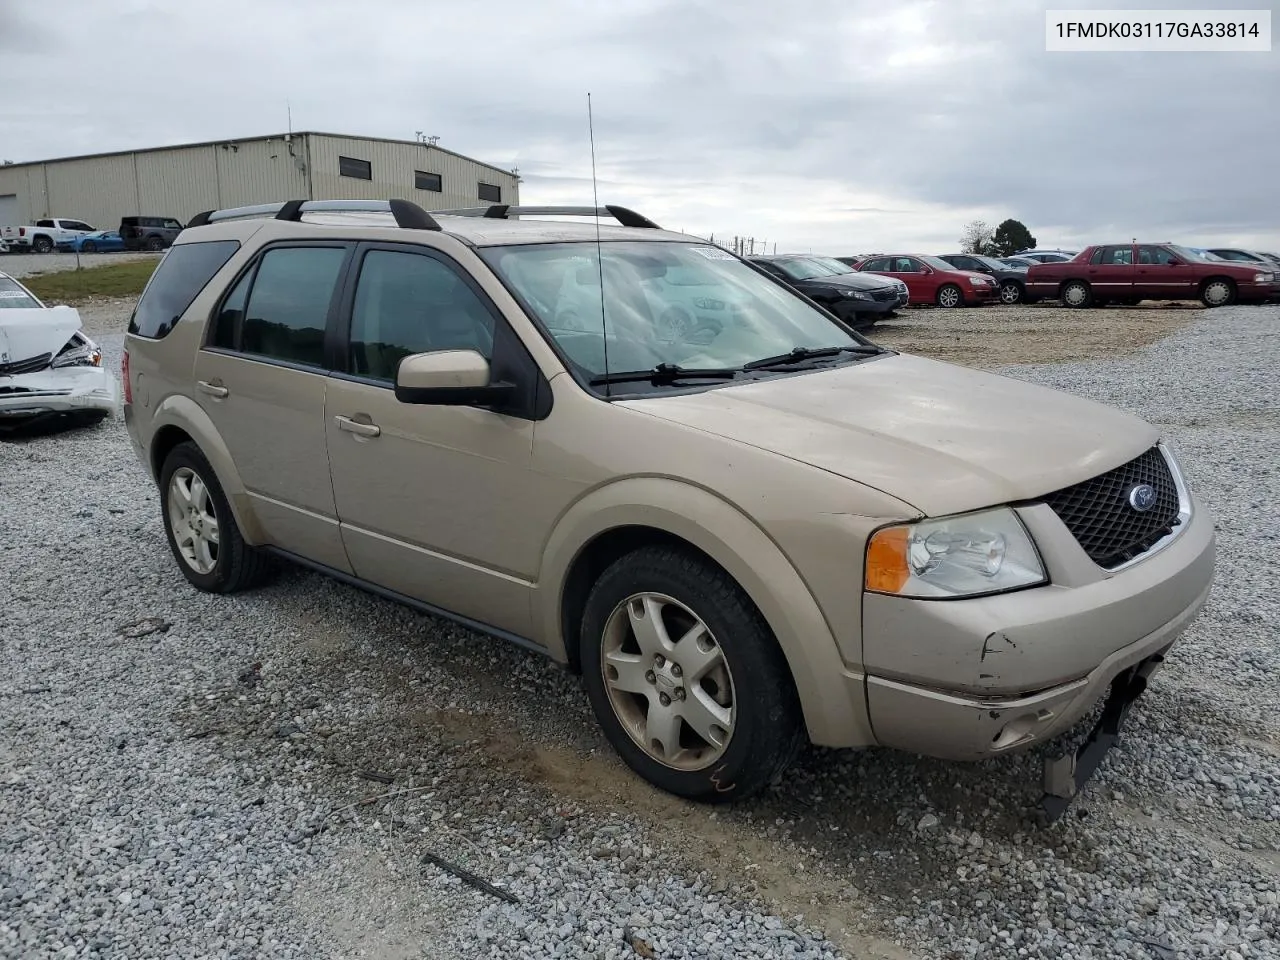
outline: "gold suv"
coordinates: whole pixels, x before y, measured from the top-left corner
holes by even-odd
[[[777,778],[804,739],[832,747],[888,746],[970,761],[1039,743],[1069,728],[1110,690],[1102,719],[1081,748],[1046,765],[1046,808],[1059,813],[1114,739],[1124,712],[1207,597],[1214,568],[1214,527],[1152,425],[1073,395],[881,348],[744,259],[697,238],[665,231],[627,208],[485,208],[435,213],[395,200],[291,202],[198,215],[166,254],[134,311],[124,352],[125,414],[133,444],[160,488],[165,528],[179,568],[198,589],[226,593],[253,585],[279,557],[543,653],[581,674],[595,713],[616,750],[642,777],[675,794],[712,801],[742,798]],[[593,216],[595,223],[532,216]]]

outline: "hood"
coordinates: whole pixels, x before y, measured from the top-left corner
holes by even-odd
[[[798,282],[849,288],[859,290],[865,290],[882,289],[886,287],[898,287],[893,279],[873,274],[854,272],[847,274],[842,274],[812,278],[808,280]]]
[[[1113,469],[1151,447],[1159,437],[1155,428],[1132,415],[1073,395],[968,368],[908,355],[887,355],[877,359],[821,371],[687,394],[621,402],[634,410],[772,452],[880,490],[932,517],[1038,497]]]
[[[47,353],[56,355],[82,325],[77,310],[66,306],[57,306],[50,308],[25,308],[0,310],[0,363],[11,363],[30,359]]]

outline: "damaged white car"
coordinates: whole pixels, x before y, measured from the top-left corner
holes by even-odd
[[[119,413],[120,393],[115,376],[103,367],[101,350],[81,329],[81,319],[76,309],[65,306],[47,307],[16,279],[0,272],[0,428],[31,423],[38,419],[68,417],[88,424]]]

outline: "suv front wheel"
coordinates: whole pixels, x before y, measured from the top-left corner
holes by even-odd
[[[188,580],[200,590],[217,593],[230,593],[250,587],[261,581],[269,568],[269,558],[243,540],[225,495],[211,466],[196,444],[188,441],[176,445],[166,457],[160,475],[163,520],[168,542],[181,570]]]
[[[581,631],[581,661],[588,697],[608,739],[626,763],[646,780],[675,795],[706,802],[732,802],[760,791],[785,770],[803,741],[799,704],[786,662],[769,628],[748,597],[726,573],[693,554],[672,548],[649,546],[621,558],[606,570],[588,596]]]

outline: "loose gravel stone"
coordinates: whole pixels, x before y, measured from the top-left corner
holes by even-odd
[[[1043,830],[1031,818],[1042,751],[967,766],[887,752],[808,750],[776,790],[732,809],[699,808],[651,790],[623,768],[598,732],[576,680],[532,655],[294,568],[260,590],[223,598],[196,593],[181,577],[163,540],[157,493],[137,463],[120,421],[0,444],[0,957],[297,957],[1100,958],[1280,957],[1280,654],[1280,579],[1269,562],[1280,534],[1278,307],[1200,311],[1184,332],[1123,357],[1004,371],[1121,406],[1160,424],[1219,525],[1219,577],[1209,603],[1132,713],[1121,741],[1067,819]],[[421,859],[430,851],[515,897],[508,903]],[[101,333],[109,364],[119,366],[120,335]],[[949,314],[937,310],[917,322],[946,325]],[[115,324],[86,307],[90,324]]]

